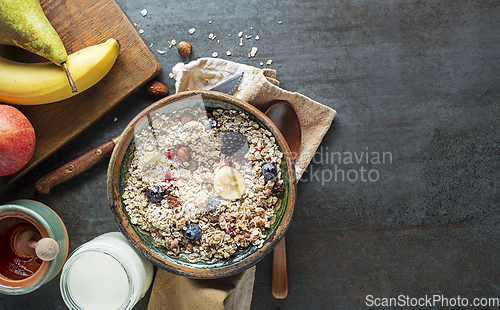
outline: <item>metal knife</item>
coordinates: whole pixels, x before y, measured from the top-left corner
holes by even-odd
[[[51,189],[55,186],[66,181],[87,170],[92,167],[112,153],[114,147],[120,136],[114,138],[93,149],[53,171],[47,174],[36,181],[35,186],[38,192],[44,194],[49,194]],[[242,78],[244,73],[242,72],[210,89],[212,91],[217,91],[230,95],[236,90]]]

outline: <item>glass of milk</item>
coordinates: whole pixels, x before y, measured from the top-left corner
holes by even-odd
[[[77,248],[70,256],[62,269],[60,281],[61,294],[68,308],[73,309],[91,310],[130,309],[143,297],[150,287],[153,276],[153,265],[143,257],[137,253],[124,236],[118,232],[112,232],[101,235]]]

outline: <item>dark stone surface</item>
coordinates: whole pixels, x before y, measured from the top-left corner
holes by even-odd
[[[351,309],[365,307],[368,297],[421,298],[437,296],[451,299],[466,298],[471,305],[474,298],[500,298],[499,228],[500,86],[499,80],[500,18],[499,1],[334,1],[326,0],[304,1],[232,1],[228,2],[117,0],[138,29],[144,29],[143,38],[162,64],[163,70],[159,78],[174,92],[174,81],[167,75],[177,62],[188,61],[218,53],[219,57],[259,67],[271,58],[282,88],[300,93],[337,110],[338,114],[299,186],[296,210],[287,237],[290,295],[282,301],[271,297],[271,255],[258,263],[252,309]],[[66,223],[70,237],[70,250],[105,232],[117,230],[106,199],[106,162],[101,163],[82,175],[56,187],[49,195],[36,194],[33,184],[38,178],[98,145],[118,135],[133,117],[156,99],[141,89],[1,194],[0,203],[23,198],[39,200],[53,208]],[[57,278],[27,296],[0,296],[0,309],[64,309]],[[183,60],[167,42],[173,39],[193,43],[193,52],[188,60]],[[245,40],[242,48],[236,33],[241,31],[261,38]],[[247,57],[252,45],[260,48],[255,58]],[[148,294],[134,309],[146,309]],[[144,18],[139,11],[145,8],[150,12]],[[192,26],[197,30],[192,36],[187,33]],[[210,32],[217,36],[215,42],[208,38]],[[226,56],[226,50],[232,50],[233,56]],[[164,55],[157,54],[156,50],[166,50]]]

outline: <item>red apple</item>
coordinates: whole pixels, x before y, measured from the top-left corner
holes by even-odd
[[[29,161],[33,154],[35,146],[35,133],[31,124],[21,111],[11,106],[0,104],[0,176],[4,176],[16,173],[24,167]]]

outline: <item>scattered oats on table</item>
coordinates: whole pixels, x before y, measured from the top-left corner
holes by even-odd
[[[252,47],[251,52],[248,54],[249,58],[255,57],[256,53],[257,53],[258,49],[257,47]]]
[[[155,245],[165,247],[170,255],[182,255],[192,261],[228,258],[239,250],[252,246],[262,247],[266,236],[265,232],[274,221],[276,211],[280,206],[283,184],[280,166],[283,155],[271,133],[241,111],[217,109],[209,112],[199,107],[187,107],[167,114],[157,113],[151,116],[151,123],[136,134],[134,151],[131,156],[123,196],[124,205],[132,224],[148,234]],[[238,183],[226,183],[226,171],[232,171],[231,180],[238,176]]]

